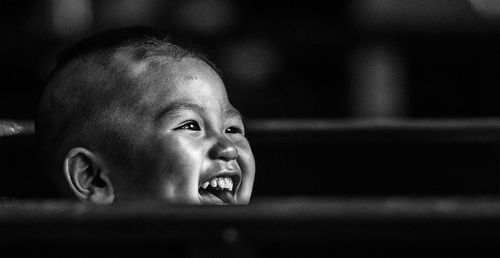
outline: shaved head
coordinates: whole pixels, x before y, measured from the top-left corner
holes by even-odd
[[[66,183],[60,173],[64,156],[72,147],[81,146],[105,156],[107,160],[117,164],[127,159],[127,150],[135,147],[125,138],[127,131],[142,125],[141,121],[149,118],[154,115],[147,112],[150,98],[149,94],[155,94],[142,88],[148,78],[147,74],[169,66],[186,58],[199,59],[215,69],[203,56],[180,47],[170,42],[163,32],[147,27],[134,27],[104,32],[80,41],[62,53],[54,70],[47,81],[39,106],[36,127],[38,150],[38,159],[41,165],[63,189]],[[191,80],[196,78],[185,78]]]

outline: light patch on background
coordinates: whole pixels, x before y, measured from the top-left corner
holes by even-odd
[[[192,0],[190,1],[181,1],[181,4],[176,12],[177,14],[177,21],[180,23],[179,26],[200,34],[205,35],[217,33],[222,31],[235,24],[237,13],[231,2],[223,0]]]
[[[102,13],[100,17],[106,27],[129,26],[146,23],[149,23],[151,19],[155,17],[155,9],[158,8],[159,0],[115,0],[113,1],[102,1]]]
[[[247,40],[245,41],[237,42],[225,48],[223,53],[222,60],[224,60],[221,67],[225,74],[229,74],[238,81],[238,85],[258,87],[266,81],[281,68],[281,58],[271,45],[265,41],[255,40]]]
[[[477,12],[486,17],[492,18],[496,18],[500,17],[500,1],[498,0],[470,0],[472,6]]]
[[[68,36],[77,36],[85,33],[90,30],[93,18],[92,6],[92,2],[87,0],[51,0],[51,9],[52,13],[51,17],[53,29],[56,34],[63,37]]]
[[[352,58],[351,72],[350,103],[353,117],[393,117],[404,116],[406,113],[406,87],[404,82],[405,76],[402,62],[396,51],[386,46],[373,46],[366,48],[362,48],[355,53]]]
[[[436,30],[440,28],[455,29],[474,25],[474,13],[471,9],[469,4],[464,0],[367,0],[356,0],[351,2],[350,15],[355,23],[364,27],[373,28],[387,28],[394,29],[394,27],[403,27],[406,29],[419,29]]]

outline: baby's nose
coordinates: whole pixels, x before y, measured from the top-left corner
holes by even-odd
[[[226,161],[230,161],[236,159],[238,156],[238,152],[236,146],[228,139],[224,136],[219,136],[221,137],[217,137],[217,139],[210,151],[209,154],[210,158],[215,159],[221,159]]]

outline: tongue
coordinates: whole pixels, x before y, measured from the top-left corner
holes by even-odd
[[[221,191],[215,194],[215,195],[225,203],[232,204],[234,204],[234,199],[232,195],[229,191]]]

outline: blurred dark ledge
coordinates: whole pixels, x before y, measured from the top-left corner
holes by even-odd
[[[484,119],[347,119],[339,120],[317,119],[262,119],[248,120],[246,125],[249,135],[259,140],[279,142],[284,141],[314,142],[321,141],[346,142],[419,142],[423,141],[444,143],[449,142],[459,143],[500,142],[500,118],[486,118]]]
[[[373,141],[377,142],[392,141],[423,141],[440,142],[500,142],[500,118],[487,118],[479,119],[474,119],[341,119],[337,120],[327,119],[247,119],[246,126],[248,133],[253,137],[266,140],[277,141],[283,140],[314,141],[319,139],[323,140],[333,140],[346,142]],[[0,137],[34,134],[34,122],[27,120],[0,120]]]
[[[433,257],[454,257],[500,255],[498,243],[500,236],[500,199],[487,197],[475,198],[304,198],[268,198],[254,199],[249,206],[178,206],[157,202],[129,202],[108,206],[93,206],[79,203],[48,201],[42,202],[4,202],[0,211],[0,245],[3,251],[22,246],[36,246],[51,254],[62,254],[66,247],[84,247],[105,248],[112,245],[115,254],[130,255],[136,251],[149,256],[151,251],[168,250],[170,255],[188,257],[194,252],[200,251],[211,257],[230,255],[233,247],[241,255],[253,253],[253,257],[273,257],[283,255],[309,254],[313,256],[351,250],[351,255],[397,255],[401,257],[414,257],[432,252]]]

